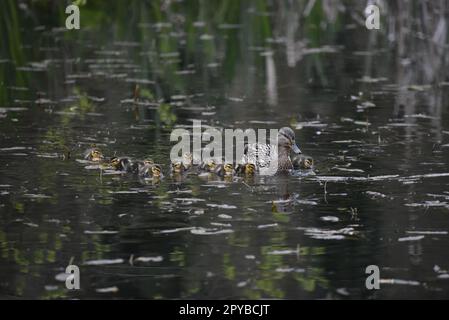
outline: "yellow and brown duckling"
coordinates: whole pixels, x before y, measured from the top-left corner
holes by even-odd
[[[207,159],[201,163],[200,168],[199,166],[200,171],[214,173],[215,170],[217,166],[217,164],[214,159]]]
[[[182,161],[176,161],[171,163],[171,173],[174,174],[181,174],[185,172],[187,170],[184,165]]]
[[[314,163],[314,161],[312,157],[306,156],[297,156],[292,160],[293,168],[296,170],[306,170],[313,169]]]
[[[123,171],[130,172],[132,169],[132,165],[131,161],[127,158],[126,157],[122,158],[114,157],[110,159],[109,164],[112,169],[119,171]]]
[[[239,174],[241,174],[249,176],[255,175],[256,171],[256,165],[252,163],[240,163],[242,164],[238,164],[236,168],[236,172]]]
[[[163,178],[163,176],[162,169],[160,165],[148,162],[147,162],[140,168],[138,174],[140,177],[147,178],[159,178],[157,179]]]
[[[95,162],[99,162],[104,160],[104,156],[102,152],[97,148],[95,147],[94,147],[87,149],[84,153],[84,159],[90,161]]]
[[[220,164],[215,167],[214,172],[216,174],[221,177],[231,177],[235,174],[234,165],[230,163],[226,163],[224,164]]]
[[[185,153],[182,158],[183,159],[172,161],[170,168],[170,172],[173,174],[181,174],[186,172],[193,168],[193,158],[192,154],[188,153]]]

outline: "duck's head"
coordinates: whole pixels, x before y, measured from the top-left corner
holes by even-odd
[[[304,166],[306,169],[310,169],[314,166],[314,162],[313,158],[305,158],[304,161]]]
[[[162,175],[162,169],[160,165],[159,165],[156,164],[151,167],[151,170],[153,177],[160,178]]]
[[[223,168],[225,176],[226,175],[232,175],[234,172],[234,168],[233,164],[229,163],[225,163]]]
[[[110,159],[110,166],[116,170],[117,170],[121,169],[121,162],[119,158],[118,157],[114,157]]]
[[[216,169],[217,165],[214,159],[209,159],[207,160],[206,160],[205,164],[205,168],[210,171],[214,171]]]
[[[93,149],[90,153],[90,157],[91,161],[93,161],[97,162],[103,160],[104,157],[101,151],[97,149]]]
[[[301,154],[302,153],[298,146],[296,145],[295,138],[295,134],[293,130],[288,127],[284,127],[279,130],[278,135],[278,143],[279,147],[285,148],[289,151],[292,151],[297,154]]]
[[[143,159],[143,163],[146,165],[154,165],[154,161],[152,159],[148,158],[144,160]]]
[[[256,168],[255,164],[251,163],[246,163],[244,167],[245,174],[251,175],[255,174],[256,170]]]
[[[172,170],[175,173],[182,173],[184,168],[183,163],[180,161],[176,161],[178,162],[174,162],[171,164]]]

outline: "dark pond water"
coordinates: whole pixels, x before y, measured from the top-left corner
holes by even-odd
[[[312,36],[297,30],[295,10],[243,6],[236,17],[226,15],[220,23],[206,14],[170,16],[170,22],[138,17],[148,12],[132,1],[130,18],[111,9],[101,24],[89,15],[89,25],[79,31],[68,32],[52,22],[25,23],[16,30],[20,40],[15,45],[12,30],[0,60],[0,293],[1,298],[195,298],[280,298],[284,299],[419,298],[449,298],[449,168],[449,134],[448,93],[445,72],[446,45],[433,50],[426,37],[392,44],[381,31],[370,31],[356,24],[349,13],[341,13],[337,30],[329,23],[308,43],[303,40]],[[191,128],[193,118],[218,128],[268,128],[293,127],[302,151],[316,160],[315,174],[224,181],[217,177],[202,178],[192,175],[180,180],[167,177],[156,183],[142,181],[131,175],[108,175],[81,162],[83,150],[95,143],[104,153],[141,159],[149,156],[168,169],[171,131],[176,127]],[[81,291],[67,291],[62,274],[70,261],[81,268]],[[378,264],[381,278],[380,290],[365,289],[365,267]],[[132,100],[136,83],[141,90],[138,106]],[[63,158],[70,149],[71,159]]]

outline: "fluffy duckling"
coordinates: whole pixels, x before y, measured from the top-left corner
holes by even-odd
[[[171,163],[171,173],[174,174],[181,174],[185,172],[186,170],[185,166],[184,166],[183,162],[179,161],[176,161]]]
[[[153,164],[147,163],[142,167],[141,167],[138,173],[139,175],[140,176],[144,178],[159,178],[157,179],[163,178],[163,175],[161,166],[157,164]]]
[[[244,163],[242,164],[238,164],[236,168],[236,172],[240,174],[251,176],[255,174],[256,172],[256,168],[255,164],[251,163]]]
[[[84,159],[89,161],[98,162],[103,161],[104,157],[103,153],[98,149],[95,147],[94,147],[87,149],[84,153]]]
[[[313,169],[314,163],[314,159],[308,156],[297,156],[299,157],[295,157],[292,161],[293,167],[295,170],[304,170]]]
[[[172,174],[177,174],[177,175],[185,173],[193,169],[193,157],[191,153],[185,153],[182,158],[183,159],[172,161],[170,168],[171,175]]]
[[[233,164],[227,163],[225,164],[221,164],[217,165],[215,169],[214,168],[214,173],[222,177],[229,177],[233,176],[235,171],[234,168]]]
[[[123,171],[130,172],[132,169],[132,165],[131,161],[127,158],[122,158],[114,157],[110,159],[109,163],[110,167],[117,171]]]
[[[209,172],[213,173],[217,166],[217,165],[214,159],[208,159],[204,161],[203,161],[200,166],[200,170],[202,171]]]

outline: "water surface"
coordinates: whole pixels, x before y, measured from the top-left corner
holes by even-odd
[[[17,19],[15,32],[8,29],[8,44],[0,52],[0,297],[5,298],[27,298],[258,299],[448,298],[449,287],[449,168],[449,130],[447,82],[445,76],[446,44],[433,51],[428,39],[389,43],[387,33],[365,30],[347,11],[338,13],[337,23],[324,14],[326,8],[317,7],[310,13],[314,20],[295,13],[305,8],[281,8],[261,1],[217,8],[205,5],[172,4],[171,9],[152,7],[133,0],[127,8],[120,3],[102,11],[94,5],[85,7],[85,23],[80,31],[65,31],[57,18],[47,17],[30,4],[27,8],[39,18],[33,23],[23,10],[5,2],[0,7]],[[168,169],[171,131],[175,128],[191,128],[193,118],[218,128],[294,128],[301,150],[315,159],[315,174],[299,173],[289,177],[259,177],[226,181],[217,177],[200,178],[194,175],[181,179],[166,178],[154,184],[131,175],[108,175],[80,161],[85,148],[95,143],[108,156],[150,157]],[[67,291],[62,273],[70,262],[81,267],[81,291]],[[382,290],[366,290],[366,266],[379,265]],[[353,3],[346,8],[360,13],[362,8]],[[136,85],[140,88],[138,104],[133,98]],[[321,28],[316,21],[327,21]]]

